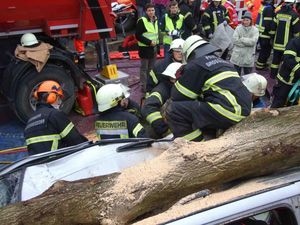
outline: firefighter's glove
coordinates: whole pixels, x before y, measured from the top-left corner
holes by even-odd
[[[229,25],[228,24],[228,23],[225,19],[223,22],[224,27],[225,26]]]
[[[167,35],[172,36],[179,36],[179,31],[177,30],[173,30],[167,33],[169,34]]]
[[[208,37],[210,40],[213,36],[213,34],[209,34]]]

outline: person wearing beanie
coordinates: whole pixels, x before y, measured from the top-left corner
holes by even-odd
[[[250,11],[246,11],[242,17],[242,23],[238,26],[234,32],[233,37],[233,43],[234,45],[232,54],[230,60],[231,64],[232,62],[240,76],[242,73],[247,74],[251,73],[254,65],[255,57],[255,52],[257,41],[258,41],[259,33],[258,29],[252,24],[252,15]]]

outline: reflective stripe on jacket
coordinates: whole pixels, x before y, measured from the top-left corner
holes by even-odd
[[[174,101],[193,100],[197,100],[206,102],[216,111],[221,115],[230,120],[236,122],[238,122],[251,113],[251,95],[247,89],[242,83],[240,77],[231,64],[213,55],[208,55],[193,60],[186,65],[184,69],[183,74],[177,81],[174,88],[172,90],[171,96]]]

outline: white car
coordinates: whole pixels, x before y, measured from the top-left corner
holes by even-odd
[[[70,181],[110,174],[121,171],[126,168],[156,157],[163,152],[163,148],[149,148],[153,142],[161,143],[171,141],[172,139],[155,140],[151,139],[140,139],[116,139],[104,140],[93,143],[88,142],[55,151],[30,156],[0,170],[0,207],[16,202],[28,200],[41,194],[57,181],[61,180]]]

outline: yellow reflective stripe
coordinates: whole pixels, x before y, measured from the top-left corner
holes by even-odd
[[[192,99],[196,99],[198,96],[197,94],[190,90],[185,87],[179,83],[179,82],[178,80],[175,84],[176,89],[181,93],[187,97]]]
[[[300,66],[298,63],[292,70],[290,76],[290,78],[288,82],[291,83],[292,83],[292,82],[294,78],[295,73],[300,67]]]
[[[275,34],[275,31],[269,31],[269,34]]]
[[[130,137],[126,134],[120,134],[120,138],[123,139],[129,138]]]
[[[152,69],[149,74],[152,78],[153,82],[156,84],[158,84],[158,80],[156,76],[156,75]]]
[[[51,134],[53,135],[46,135],[34,137],[26,139],[26,143],[27,145],[32,144],[38,143],[41,142],[45,142],[50,141],[59,140],[61,139],[60,135],[56,134]]]
[[[209,105],[220,114],[225,117],[233,121],[239,122],[240,121],[244,118],[245,118],[245,116],[237,115],[231,112],[224,108],[220,105],[219,104],[215,104],[208,102]]]
[[[271,17],[264,17],[264,20],[272,21],[274,19]]]
[[[184,19],[188,17],[188,16],[192,16],[192,14],[193,13],[189,12],[185,14],[187,15],[184,16]]]
[[[201,134],[202,136],[202,132],[198,129],[197,129],[192,132],[182,137],[183,138],[190,141],[195,139],[199,137]]]
[[[58,142],[61,138],[60,135],[56,134],[52,134],[54,135],[46,135],[34,137],[26,139],[26,144],[28,145],[37,143],[44,142],[52,141],[51,151],[53,150],[57,150],[58,148]]]
[[[57,150],[58,148],[58,140],[53,140],[52,146],[51,147],[51,151]]]
[[[298,16],[293,22],[292,24],[295,25],[299,20]]]
[[[299,37],[300,36],[300,32],[296,33],[295,32],[294,37]]]
[[[204,30],[209,30],[210,28],[209,24],[208,26],[203,27]]]
[[[296,57],[297,55],[298,54],[294,51],[290,50],[285,50],[284,53],[286,55],[291,55]]]
[[[271,64],[271,68],[275,69],[279,68],[279,65],[273,64]]]
[[[230,91],[222,89],[219,87],[215,85],[211,86],[211,88],[212,90],[217,92],[224,96],[231,104],[233,107],[236,115],[241,115],[241,107],[238,103],[234,95],[232,95]]]
[[[227,72],[222,72],[218,74],[217,74],[209,79],[204,83],[204,86],[202,90],[203,92],[209,89],[211,85],[213,85],[218,82],[224,79],[230,78],[231,77],[235,77],[240,78],[240,77],[237,72],[231,71],[225,71]]]
[[[143,126],[139,123],[138,123],[133,130],[133,134],[136,138],[137,137],[139,132],[143,129]]]
[[[149,96],[149,97],[154,96],[152,97],[157,97],[159,100],[162,106],[163,102],[162,98],[159,92],[152,92]]]
[[[202,15],[207,17],[210,18],[210,14],[209,14],[206,12]]]
[[[74,126],[74,125],[71,121],[66,127],[60,134],[61,138],[63,138],[67,136]]]
[[[150,114],[146,117],[147,122],[150,124],[151,124],[155,121],[159,119],[162,119],[161,113],[158,111],[156,112],[154,112]]]
[[[258,35],[263,38],[271,39],[271,37],[267,35],[262,34]]]
[[[218,25],[218,21],[216,13],[216,11],[214,11],[212,12],[213,18],[214,31],[215,31]]]
[[[288,85],[294,85],[291,83],[287,83],[289,82],[285,81],[283,77],[278,73],[277,76],[278,79],[284,83]]]

